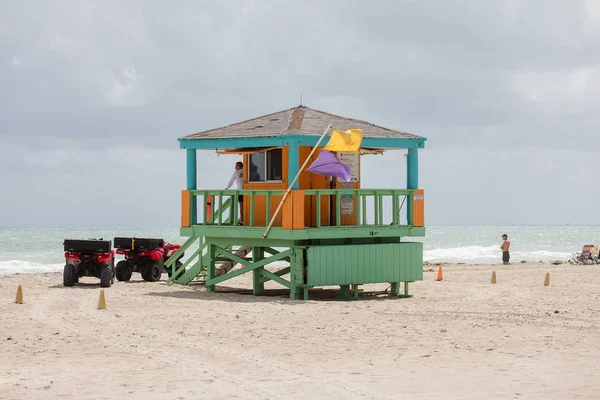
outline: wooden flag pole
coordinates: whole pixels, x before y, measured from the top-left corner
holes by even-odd
[[[325,136],[331,128],[331,124],[329,124],[308,156],[284,194],[264,233],[262,238],[266,238],[284,202],[289,194],[291,189],[301,173],[304,169],[310,160],[312,156],[318,147]]]

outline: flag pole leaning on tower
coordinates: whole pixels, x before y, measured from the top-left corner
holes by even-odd
[[[264,233],[262,238],[266,238],[285,200],[290,193],[291,189],[302,172],[308,163],[315,151],[318,147],[331,128],[331,124],[329,124],[319,139],[317,143],[313,148],[311,152],[289,186],[283,196]]]

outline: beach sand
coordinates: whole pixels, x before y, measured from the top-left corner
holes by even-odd
[[[436,283],[437,265],[425,265],[424,281],[410,284],[410,298],[394,298],[381,293],[390,285],[364,285],[358,301],[336,301],[331,291],[319,291],[310,302],[288,300],[284,294],[256,297],[246,293],[207,293],[201,285],[182,287],[161,282],[145,283],[137,273],[129,283],[118,282],[105,290],[107,310],[98,310],[99,280],[92,278],[81,279],[85,283],[75,288],[63,288],[61,273],[0,275],[0,399],[104,399],[115,398],[152,399],[284,399],[296,398],[357,399],[454,399],[597,398],[600,391],[600,326],[600,267],[542,263],[506,265],[444,265],[444,280]],[[227,287],[251,288],[251,277],[244,275],[227,282]],[[18,284],[23,286],[24,304],[14,304]],[[546,272],[550,272],[550,287],[542,286]],[[489,283],[493,269],[497,274],[497,284]]]

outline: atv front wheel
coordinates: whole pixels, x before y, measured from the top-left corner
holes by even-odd
[[[75,265],[71,264],[66,264],[63,271],[63,285],[67,287],[74,286],[78,281],[78,279],[76,275],[76,269]]]
[[[158,261],[152,262],[147,264],[142,274],[143,279],[149,282],[154,282],[159,281],[163,272],[164,268],[164,262],[161,257]]]
[[[132,273],[133,272],[131,264],[127,261],[126,260],[122,260],[117,263],[116,268],[116,279],[119,281],[128,281],[131,279]]]
[[[100,284],[101,287],[110,287],[112,283],[113,279],[113,272],[110,265],[106,264],[103,264],[100,268],[100,279],[101,283]]]

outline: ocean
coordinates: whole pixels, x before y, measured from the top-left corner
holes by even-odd
[[[583,245],[589,243],[600,244],[600,226],[427,226],[425,238],[409,239],[424,241],[424,261],[477,264],[490,264],[500,262],[501,254],[499,248],[502,241],[501,235],[507,233],[511,242],[511,262],[569,260],[573,253],[580,252]],[[64,228],[0,228],[0,274],[49,272],[62,271],[64,264],[63,239],[68,238],[101,238],[112,239],[117,236],[158,237],[172,243],[183,243],[185,238],[179,237],[179,228],[117,228],[68,229]],[[187,253],[191,254],[195,248],[191,248]]]

